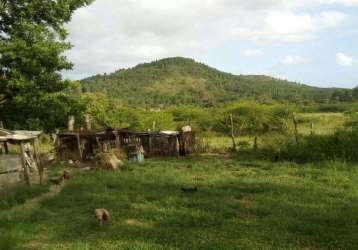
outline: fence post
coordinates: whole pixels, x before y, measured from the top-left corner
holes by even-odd
[[[74,131],[75,119],[75,117],[73,116],[69,116],[68,121],[68,131]]]
[[[311,126],[311,132],[310,130],[311,135],[314,135],[314,124],[312,121]]]
[[[29,169],[25,158],[25,154],[26,154],[23,142],[20,143],[21,156],[22,164],[24,171],[24,175],[26,183],[30,186],[31,186],[31,183]]]
[[[299,144],[298,129],[298,122],[295,114],[293,117],[294,128],[295,140],[297,145]]]
[[[233,151],[236,151],[236,144],[235,140],[234,127],[233,116],[234,115],[230,114],[231,130],[231,135],[232,141]]]
[[[254,141],[254,151],[257,151],[258,145],[257,144],[258,138],[255,134]]]

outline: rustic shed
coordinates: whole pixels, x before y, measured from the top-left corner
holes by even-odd
[[[57,134],[56,145],[56,150],[58,159],[64,161],[70,160],[77,161],[83,161],[92,160],[96,154],[108,151],[114,148],[120,148],[120,141],[118,133],[114,130],[108,129],[109,130],[101,131],[92,130],[90,131],[68,131]]]
[[[40,131],[13,131],[4,129],[0,129],[0,143],[1,147],[0,154],[0,174],[1,178],[5,183],[5,179],[11,182],[16,182],[21,179],[23,179],[29,184],[31,184],[31,175],[38,173],[40,181],[42,183],[43,169],[40,160],[39,156],[38,147],[38,138],[42,132]],[[10,154],[10,144],[12,149],[15,147],[15,154]]]

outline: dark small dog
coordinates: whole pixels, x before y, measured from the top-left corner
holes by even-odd
[[[69,172],[65,170],[64,169],[62,176],[65,180],[69,180],[71,176],[70,177],[70,172]]]
[[[49,182],[55,185],[61,185],[64,180],[64,177],[61,175],[60,177],[48,180],[51,181]]]
[[[198,187],[193,187],[195,188],[181,188],[182,191],[186,193],[193,193],[198,192]]]

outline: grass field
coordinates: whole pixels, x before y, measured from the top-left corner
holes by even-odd
[[[315,134],[325,135],[334,133],[336,129],[343,128],[345,123],[348,121],[348,116],[342,113],[302,113],[298,115],[298,119],[300,123],[299,128],[299,133],[302,134],[307,135],[311,133],[311,125],[313,122],[313,130]]]
[[[0,245],[22,249],[358,249],[358,168],[341,163],[330,163],[318,165],[299,165],[291,163],[275,163],[255,161],[245,161],[224,156],[215,155],[186,159],[147,160],[143,165],[128,164],[123,170],[116,172],[97,172],[79,173],[67,184],[59,195],[34,204],[0,212]],[[104,206],[112,215],[110,223],[100,228],[94,218],[93,209]],[[181,187],[191,187],[198,186],[199,192],[190,194],[181,192]]]

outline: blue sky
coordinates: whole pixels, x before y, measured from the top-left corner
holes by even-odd
[[[112,72],[117,69],[131,67],[137,64],[171,56],[179,56],[190,57],[224,71],[236,74],[263,74],[322,87],[344,87],[351,88],[358,85],[358,0],[232,0],[97,0],[89,7],[77,11],[68,27],[70,34],[69,40],[74,44],[74,48],[68,52],[69,59],[75,63],[74,71],[64,73],[67,78],[76,79],[99,73]]]

